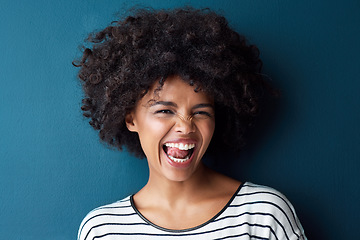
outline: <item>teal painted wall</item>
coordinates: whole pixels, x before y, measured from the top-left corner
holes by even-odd
[[[115,13],[136,4],[158,8],[179,6],[190,4],[196,7],[210,7],[223,13],[234,28],[245,35],[260,48],[266,74],[270,75],[275,86],[281,89],[282,97],[275,102],[276,114],[263,120],[259,126],[266,125],[256,135],[251,146],[239,156],[241,163],[227,163],[218,169],[232,176],[275,187],[287,195],[295,206],[309,239],[337,240],[342,239],[358,239],[357,226],[359,222],[360,173],[360,80],[360,1],[354,0],[285,1],[247,0],[212,1],[208,0],[168,1],[110,1],[79,0],[49,1],[42,0],[22,1],[0,0],[0,212],[0,238],[10,240],[56,240],[75,239],[80,222],[88,211],[100,205],[118,200],[139,189],[147,181],[146,161],[135,159],[127,154],[113,151],[100,144],[96,134],[89,126],[79,110],[82,92],[76,78],[76,70],[70,62],[79,55],[78,46],[90,31],[104,27],[116,18]]]

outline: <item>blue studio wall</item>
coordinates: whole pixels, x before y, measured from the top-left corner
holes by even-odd
[[[276,112],[261,122],[264,126],[254,139],[253,144],[238,157],[242,163],[225,164],[220,170],[236,178],[272,186],[283,192],[293,203],[301,220],[309,239],[337,240],[342,239],[358,239],[357,226],[359,222],[360,178],[360,126],[360,59],[360,2],[356,0],[337,1],[333,0],[274,1],[264,0],[232,0],[226,1],[204,0],[172,1],[168,0],[136,1],[115,0],[101,1],[82,1],[78,0],[50,1],[41,0],[27,1],[0,0],[0,219],[0,239],[13,240],[59,240],[76,239],[78,226],[87,212],[98,206],[115,201],[135,192],[145,184],[148,175],[146,161],[136,159],[125,152],[121,153],[109,149],[99,142],[97,135],[86,122],[79,109],[82,93],[76,77],[77,70],[71,64],[73,59],[80,56],[78,47],[90,32],[104,27],[116,18],[115,14],[135,5],[157,8],[168,8],[188,4],[198,7],[209,7],[225,15],[232,26],[260,48],[266,74],[271,76],[273,84],[281,90],[282,96],[276,102]]]

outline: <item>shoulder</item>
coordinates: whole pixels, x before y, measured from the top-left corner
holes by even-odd
[[[81,223],[78,233],[78,240],[93,239],[93,236],[99,235],[100,233],[108,231],[108,229],[116,225],[125,224],[133,218],[137,216],[131,205],[130,196],[111,204],[105,205],[97,208],[88,213]]]
[[[278,191],[273,188],[248,182],[245,182],[237,194],[236,197],[241,200],[248,205],[255,206],[270,205],[268,206],[271,210],[272,206],[279,210],[284,209],[282,210],[293,212],[293,207],[288,199],[282,193]]]
[[[293,206],[287,198],[280,192],[270,187],[259,185],[249,182],[245,182],[237,193],[229,208],[239,213],[243,214],[249,224],[260,228],[260,227],[269,229],[273,235],[280,237],[279,239],[306,239],[304,233],[303,229]]]

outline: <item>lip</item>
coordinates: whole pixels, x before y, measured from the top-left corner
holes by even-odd
[[[173,140],[167,141],[162,144],[163,145],[167,143],[176,143],[191,144],[195,144],[195,148],[196,147],[197,141],[192,139],[177,139]]]
[[[191,164],[194,157],[197,152],[197,141],[192,139],[174,139],[176,140],[172,140],[164,142],[161,146],[161,150],[168,163],[172,166],[176,168],[185,168],[189,166]],[[195,144],[194,150],[191,156],[187,161],[183,162],[175,162],[168,157],[164,150],[162,146],[167,143],[176,143],[191,144]]]

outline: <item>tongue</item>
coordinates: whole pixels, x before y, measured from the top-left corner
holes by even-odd
[[[177,148],[173,147],[172,149],[172,147],[168,147],[167,152],[168,155],[174,157],[174,158],[183,159],[188,155],[188,150],[181,150]]]

